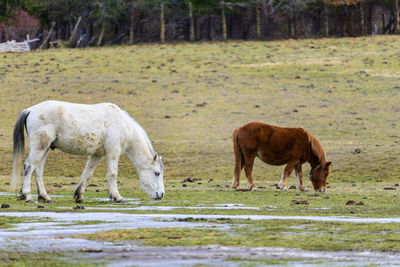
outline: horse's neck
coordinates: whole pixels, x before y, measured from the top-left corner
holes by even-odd
[[[326,156],[324,151],[321,145],[317,139],[313,136],[311,136],[310,149],[310,157],[309,162],[312,168],[314,168],[320,164],[326,162]]]
[[[127,149],[127,153],[130,160],[134,163],[137,168],[142,168],[146,167],[150,163],[154,156],[154,150],[145,132],[142,127],[133,120],[130,123],[131,141]]]

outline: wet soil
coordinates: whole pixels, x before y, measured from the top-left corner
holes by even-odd
[[[224,266],[240,265],[240,261],[228,261],[233,258],[263,260],[283,259],[300,266],[313,261],[323,261],[328,264],[339,266],[377,264],[393,265],[398,264],[399,254],[376,252],[349,252],[309,251],[298,249],[259,247],[254,248],[246,247],[205,246],[199,247],[158,247],[140,246],[134,242],[126,242],[118,243],[93,241],[68,237],[75,234],[83,234],[116,229],[133,229],[142,227],[151,228],[182,227],[199,227],[203,228],[212,227],[225,230],[230,224],[215,224],[208,220],[230,219],[270,220],[277,219],[329,221],[334,221],[354,223],[386,223],[395,222],[400,223],[400,218],[368,218],[346,217],[298,216],[231,215],[190,215],[168,214],[132,214],[96,212],[85,213],[29,212],[7,212],[0,215],[19,217],[33,217],[48,218],[52,222],[28,222],[16,224],[13,229],[0,229],[0,250],[16,250],[30,252],[59,252],[68,253],[72,252],[79,258],[95,262],[113,258],[106,263],[112,266],[128,266],[133,264],[137,266],[163,266],[180,265],[187,266],[202,264]],[[86,221],[101,221],[101,223],[91,224],[79,224]]]

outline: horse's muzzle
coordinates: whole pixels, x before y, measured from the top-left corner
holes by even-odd
[[[315,191],[320,192],[325,192],[325,188],[323,189],[318,189]]]

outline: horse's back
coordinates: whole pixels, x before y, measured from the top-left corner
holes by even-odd
[[[281,127],[259,122],[251,122],[246,124],[239,128],[239,136],[243,138],[249,138],[254,139],[258,142],[263,142],[261,143],[270,142],[292,142],[293,140],[301,138],[307,136],[307,131],[302,128],[291,128]]]
[[[280,165],[284,164],[293,158],[305,158],[305,153],[307,153],[308,137],[307,131],[302,128],[288,128],[270,125],[265,123],[257,122],[251,122],[239,128],[238,139],[242,150],[247,150],[248,154],[257,153],[257,156],[265,162],[274,165]]]
[[[120,133],[125,130],[123,126],[124,118],[123,112],[116,104],[107,103],[94,104],[92,105],[71,103],[60,101],[50,100],[38,104],[29,108],[30,113],[28,118],[27,125],[28,132],[44,132],[53,140],[51,144],[65,152],[73,154],[105,154],[104,148],[107,136],[112,134],[117,138],[126,133]]]

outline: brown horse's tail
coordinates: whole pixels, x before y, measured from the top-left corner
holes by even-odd
[[[238,137],[239,129],[241,128],[236,128],[233,133],[233,145],[235,160],[235,164],[234,175],[232,185],[234,187],[238,187],[239,185],[239,181],[240,173],[244,165],[244,157],[241,149],[239,144]]]

